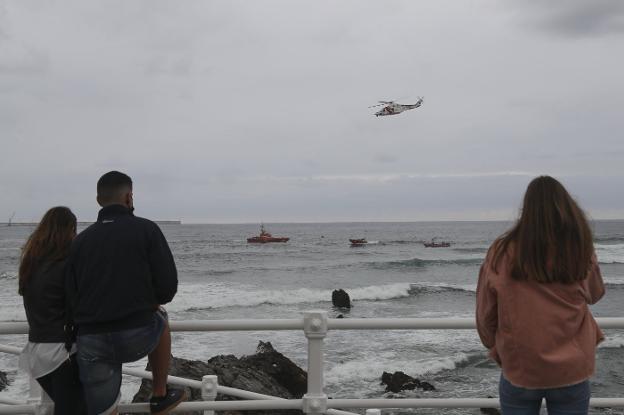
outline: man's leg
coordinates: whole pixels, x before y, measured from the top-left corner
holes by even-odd
[[[171,337],[167,313],[161,306],[156,313],[156,321],[161,324],[160,336],[158,338],[158,342],[148,356],[152,369],[153,381],[153,386],[152,397],[150,400],[150,410],[152,414],[163,415],[167,414],[181,402],[185,399],[186,395],[184,390],[171,389],[167,388],[167,382],[168,372],[171,355]]]
[[[165,325],[156,348],[152,352],[148,354],[148,359],[152,369],[153,381],[153,388],[152,395],[156,397],[163,397],[166,393],[166,388],[171,352],[171,336],[168,321],[165,319]]]
[[[121,362],[115,362],[113,348],[109,333],[78,336],[77,341],[78,352],[77,360],[85,398],[89,414],[115,414],[118,401],[120,397],[121,373]]]
[[[167,381],[171,352],[171,339],[167,314],[164,309],[160,308],[154,313],[152,322],[145,326],[134,329],[125,330],[110,334],[114,337],[115,355],[121,362],[131,362],[139,360],[147,355],[151,366],[153,378],[153,389],[150,401],[150,410],[152,414],[162,415],[167,414],[185,398],[185,390],[171,389],[167,388]]]

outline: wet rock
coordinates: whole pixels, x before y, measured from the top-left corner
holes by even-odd
[[[307,373],[282,354],[276,351],[273,347],[270,342],[264,342],[260,341],[255,354],[250,356],[245,356],[240,359],[241,363],[254,368],[271,376],[277,383],[285,388],[296,398],[300,398],[307,392]]]
[[[337,289],[339,290],[333,290],[332,295],[332,302],[334,307],[343,308],[351,308],[351,305],[350,298],[347,292],[342,289]]]
[[[386,392],[392,392],[396,393],[405,390],[413,390],[417,388],[427,391],[435,390],[435,387],[429,383],[412,377],[401,371],[397,371],[392,374],[387,372],[382,373],[381,384],[386,386]]]
[[[8,385],[8,379],[6,373],[0,371],[0,391],[4,390]]]
[[[169,375],[199,380],[205,375],[217,375],[219,385],[289,399],[301,398],[307,389],[307,373],[283,355],[275,350],[269,342],[260,342],[254,355],[238,358],[233,355],[222,355],[214,357],[206,362],[189,360],[172,357]],[[303,412],[294,410],[282,411],[239,411],[216,412],[222,415],[250,415],[270,414],[299,415]],[[152,386],[151,381],[143,380],[139,392],[133,397],[133,402],[147,402],[151,394]],[[186,388],[189,402],[201,400],[201,392],[195,389]],[[228,395],[218,394],[216,400],[220,401],[239,399]],[[202,412],[184,412],[188,415],[202,415]],[[147,369],[150,369],[149,363]]]
[[[480,408],[480,412],[486,415],[501,415],[501,413],[499,409],[495,408]],[[486,396],[489,398],[494,398],[491,396]]]

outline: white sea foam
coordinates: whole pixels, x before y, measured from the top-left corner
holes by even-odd
[[[468,360],[468,356],[464,353],[456,353],[446,357],[435,357],[412,360],[383,359],[378,355],[374,358],[359,360],[352,360],[347,362],[329,366],[325,375],[325,378],[328,384],[341,384],[346,382],[379,380],[383,371],[390,372],[401,371],[413,377],[425,376],[434,374],[444,370],[450,370],[455,368],[460,364]]]
[[[18,286],[17,276],[13,273],[2,273],[0,276],[0,321],[25,321],[26,318],[22,302],[22,297],[17,294]]]
[[[436,282],[422,282],[420,283],[414,283],[410,284],[410,289],[413,290],[443,291],[461,291],[476,292],[476,284],[452,284]]]
[[[620,348],[624,347],[624,334],[618,333],[617,334],[613,333],[614,334],[609,334],[605,339],[598,347],[601,348]]]
[[[304,288],[293,290],[258,290],[257,287],[233,286],[212,283],[192,284],[181,283],[178,289],[178,293],[169,307],[172,311],[182,311],[186,310],[231,307],[250,307],[265,304],[281,304],[286,305],[291,304],[325,302],[331,302],[332,290],[325,290]],[[353,288],[345,288],[352,300],[382,300],[409,297],[410,283],[394,283],[396,284],[381,285]]]
[[[595,244],[595,249],[599,262],[605,264],[620,263],[624,264],[624,244],[620,243],[621,244]]]

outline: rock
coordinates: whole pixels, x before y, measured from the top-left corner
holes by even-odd
[[[289,399],[301,398],[307,389],[307,373],[283,355],[275,350],[269,342],[260,342],[255,355],[238,358],[233,355],[223,355],[214,357],[206,362],[188,360],[172,357],[169,375],[199,380],[205,375],[213,374],[218,376],[219,385]],[[245,411],[217,412],[223,415],[250,415],[270,414],[299,415],[303,412],[295,410],[285,410],[283,411]],[[133,402],[147,402],[151,393],[152,385],[151,381],[143,380],[139,392],[133,397]],[[187,388],[187,394],[191,401],[201,400],[200,390]],[[239,398],[218,394],[216,400],[235,400]],[[186,412],[187,415],[203,415],[199,412]]]
[[[435,390],[435,387],[429,383],[412,377],[401,371],[398,371],[392,374],[387,372],[382,373],[381,384],[386,386],[386,392],[392,392],[396,393],[405,390],[413,390],[417,388],[427,391]]]
[[[487,415],[501,415],[501,413],[498,409],[494,408],[480,408],[480,412]],[[486,396],[489,398],[494,398],[491,396]]]
[[[240,359],[241,362],[257,369],[269,375],[279,384],[285,388],[296,398],[300,398],[307,392],[307,373],[282,354],[276,351],[272,346],[270,342],[265,343],[260,341],[257,347],[256,354],[249,356],[245,356]]]
[[[425,381],[423,381],[420,383],[420,387],[425,391],[430,391],[435,390],[435,387],[431,384]]]
[[[6,373],[0,371],[0,391],[4,390],[8,385],[8,379]]]
[[[347,292],[342,289],[338,289],[340,290],[334,290],[332,293],[332,302],[334,307],[343,308],[351,308],[351,305],[350,298]]]

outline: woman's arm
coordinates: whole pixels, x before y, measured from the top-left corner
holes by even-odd
[[[476,312],[476,324],[478,333],[484,346],[491,350],[495,345],[495,336],[498,324],[497,301],[496,292],[489,282],[488,273],[490,267],[487,257],[480,269],[477,289]]]

